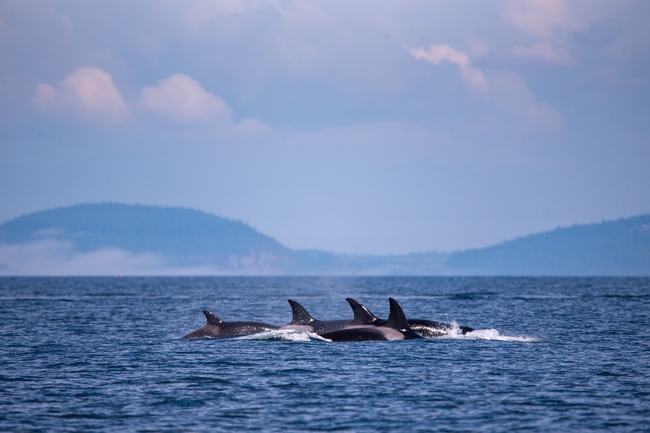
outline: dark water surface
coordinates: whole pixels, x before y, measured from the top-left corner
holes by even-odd
[[[154,278],[0,278],[0,431],[537,431],[603,430],[612,431],[650,431],[650,278],[632,278]],[[380,317],[387,317],[389,295],[399,301],[408,317],[457,322],[478,329],[476,333],[433,340],[350,343],[327,343],[296,334],[257,339],[222,339],[180,340],[183,335],[205,324],[201,309],[209,309],[225,320],[256,320],[284,326],[292,318],[286,298],[298,299],[317,319],[351,318],[345,297],[357,298]]]

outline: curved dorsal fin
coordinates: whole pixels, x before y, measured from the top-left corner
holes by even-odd
[[[307,311],[303,306],[294,300],[289,299],[288,301],[291,305],[292,311],[293,316],[290,325],[308,325],[316,320],[307,312]]]
[[[393,298],[389,298],[390,308],[390,313],[387,321],[384,326],[401,331],[410,330],[410,327],[403,311],[397,302]]]
[[[354,319],[353,323],[356,325],[360,325],[371,324],[379,320],[376,316],[372,313],[362,304],[355,300],[351,298],[346,298],[346,300],[350,305],[353,311],[354,315]]]
[[[207,320],[207,324],[218,325],[224,322],[215,315],[209,311],[205,310],[203,310],[204,315],[205,315]]]

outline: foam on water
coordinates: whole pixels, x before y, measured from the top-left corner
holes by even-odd
[[[501,335],[497,330],[493,329],[484,329],[482,330],[476,330],[468,333],[464,335],[460,334],[457,338],[465,339],[486,340],[508,341],[529,343],[532,342],[536,342],[540,341],[535,337],[523,336],[515,336]]]
[[[330,342],[331,341],[313,333],[289,329],[281,329],[279,330],[271,330],[256,334],[239,337],[239,339],[252,340],[262,340],[300,342],[307,342],[311,340],[317,340]]]
[[[462,331],[456,322],[451,322],[452,327],[448,330],[446,335],[440,337],[440,338],[455,339],[486,340],[522,342],[530,343],[531,342],[538,342],[538,339],[534,337],[524,336],[514,336],[502,335],[495,329],[478,329],[462,335]]]
[[[539,341],[537,338],[525,336],[516,336],[502,335],[495,329],[483,329],[475,330],[464,335],[456,323],[452,321],[452,327],[445,335],[435,338],[448,339],[484,340],[523,342],[529,343]],[[256,334],[238,337],[238,339],[247,340],[281,341],[294,342],[308,342],[314,340],[330,342],[332,341],[310,332],[287,329],[282,329],[278,330],[271,330]]]

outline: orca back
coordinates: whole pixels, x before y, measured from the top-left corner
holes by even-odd
[[[353,324],[358,325],[375,324],[380,325],[376,322],[383,322],[372,313],[368,310],[366,306],[351,298],[346,298],[346,300],[350,305],[353,311],[354,317]]]
[[[315,320],[307,311],[301,304],[294,300],[290,299],[287,301],[290,303],[292,310],[292,320],[288,325],[299,325],[303,326],[307,325],[311,325]]]
[[[207,323],[205,324],[215,325],[219,325],[224,322],[223,321],[215,315],[209,311],[205,310],[202,310],[204,314],[206,317]]]
[[[193,339],[209,337],[214,338],[226,337],[230,336],[249,335],[271,330],[280,329],[276,326],[258,322],[225,322],[209,311],[203,309],[203,313],[206,317],[206,324],[202,327],[184,336],[183,339]]]
[[[421,337],[410,329],[408,322],[399,304],[393,299],[389,297],[390,307],[390,312],[389,319],[382,325],[367,324],[354,326],[336,331],[319,334],[323,337],[336,342],[370,341],[373,340],[394,340],[417,339]],[[347,301],[352,305],[354,302]]]
[[[410,327],[403,311],[399,304],[393,298],[389,298],[390,307],[390,311],[388,319],[383,326],[402,331],[410,330]]]
[[[398,303],[393,298],[389,298],[390,308],[390,313],[388,319],[384,325],[381,326],[394,329],[404,334],[404,339],[411,339],[422,338],[421,336],[411,330],[410,326],[406,317],[402,309]]]

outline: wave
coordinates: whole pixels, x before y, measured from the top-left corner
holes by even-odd
[[[536,337],[522,336],[502,335],[495,329],[478,329],[463,335],[461,330],[455,322],[451,322],[452,327],[443,336],[432,338],[432,340],[441,339],[480,340],[505,341],[530,343],[539,341]],[[330,342],[332,341],[310,332],[287,329],[267,331],[260,333],[238,337],[236,339],[247,340],[272,341],[301,342],[308,342],[312,340]]]
[[[456,322],[451,322],[452,326],[445,335],[436,338],[449,339],[483,340],[506,341],[531,343],[540,341],[537,338],[528,336],[522,336],[502,335],[495,329],[477,329],[462,335],[462,331]]]

